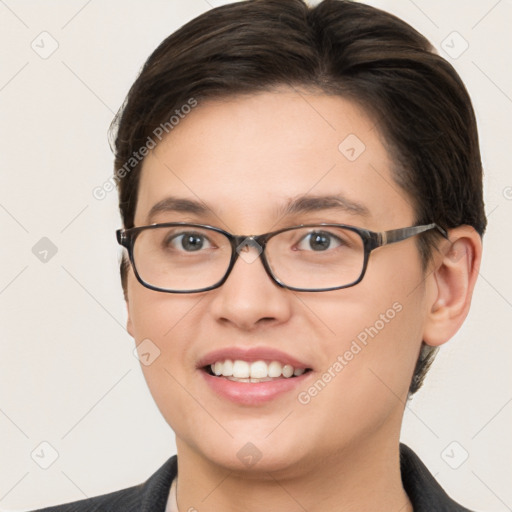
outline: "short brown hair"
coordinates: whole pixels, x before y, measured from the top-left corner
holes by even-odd
[[[395,163],[394,176],[396,181],[414,200],[416,222],[420,224],[435,222],[446,229],[464,225],[472,225],[481,236],[486,226],[482,186],[482,169],[475,116],[468,93],[455,69],[437,54],[427,39],[399,18],[370,6],[345,0],[325,0],[311,8],[302,0],[249,0],[217,7],[197,17],[166,38],[147,60],[113,123],[115,164],[121,214],[125,228],[133,227],[141,164],[138,160],[128,169],[126,165],[137,151],[146,144],[155,129],[168,121],[175,111],[189,102],[265,91],[281,85],[309,88],[353,100],[363,107],[377,123]],[[419,389],[437,351],[423,343],[409,391],[410,396]],[[418,236],[418,245],[425,267],[431,255],[435,235]],[[120,269],[126,294],[127,263],[124,259]]]

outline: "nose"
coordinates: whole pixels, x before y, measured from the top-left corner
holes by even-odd
[[[222,286],[210,292],[213,296],[210,306],[210,310],[219,322],[233,325],[243,330],[249,331],[264,325],[276,325],[286,322],[291,316],[291,309],[292,292],[281,287],[272,280],[263,266],[261,258],[262,247],[253,240],[248,239],[238,247],[238,258],[229,276]]]

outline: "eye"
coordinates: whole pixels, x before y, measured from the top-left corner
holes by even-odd
[[[199,251],[203,249],[208,249],[212,247],[208,238],[204,235],[198,233],[188,232],[178,234],[174,234],[165,241],[165,246],[178,250],[178,251],[193,252]]]
[[[343,240],[329,232],[323,231],[318,231],[309,233],[301,239],[297,245],[298,249],[307,251],[311,250],[317,252],[336,248],[344,244]]]

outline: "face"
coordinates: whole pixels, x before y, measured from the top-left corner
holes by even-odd
[[[298,472],[363,445],[397,440],[405,401],[422,339],[426,308],[425,287],[420,259],[414,238],[377,249],[372,253],[364,279],[354,287],[326,292],[296,292],[277,286],[266,273],[260,258],[239,258],[226,282],[219,288],[205,292],[188,294],[163,293],[142,287],[130,269],[128,277],[128,329],[138,344],[148,339],[159,349],[159,356],[142,369],[156,403],[177,437],[178,453],[233,470]],[[409,226],[414,222],[412,201],[393,179],[393,164],[371,119],[353,103],[339,97],[282,89],[277,91],[200,104],[145,158],[140,179],[135,226],[168,222],[189,222],[216,226],[238,235],[256,235],[295,225],[314,223],[340,223],[380,231]],[[210,374],[204,367],[230,359],[243,370],[245,362],[264,361],[263,371],[276,367],[281,376],[265,382],[238,382]],[[316,198],[339,195],[342,207],[323,206],[283,213],[298,198]],[[197,202],[204,208],[177,210],[164,208],[149,216],[154,206],[169,197]],[[290,365],[299,375],[285,378],[280,370]]]

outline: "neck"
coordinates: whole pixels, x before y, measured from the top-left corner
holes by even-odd
[[[396,437],[386,443],[379,443],[377,439],[365,440],[353,448],[294,465],[293,471],[251,471],[241,472],[232,468],[221,467],[196,452],[178,439],[178,464],[177,501],[180,512],[198,510],[205,512],[213,511],[236,512],[249,509],[255,512],[265,512],[269,510],[288,512],[303,510],[310,512],[346,512],[358,509],[367,512],[412,512],[413,508],[402,486],[399,458],[399,442]]]

